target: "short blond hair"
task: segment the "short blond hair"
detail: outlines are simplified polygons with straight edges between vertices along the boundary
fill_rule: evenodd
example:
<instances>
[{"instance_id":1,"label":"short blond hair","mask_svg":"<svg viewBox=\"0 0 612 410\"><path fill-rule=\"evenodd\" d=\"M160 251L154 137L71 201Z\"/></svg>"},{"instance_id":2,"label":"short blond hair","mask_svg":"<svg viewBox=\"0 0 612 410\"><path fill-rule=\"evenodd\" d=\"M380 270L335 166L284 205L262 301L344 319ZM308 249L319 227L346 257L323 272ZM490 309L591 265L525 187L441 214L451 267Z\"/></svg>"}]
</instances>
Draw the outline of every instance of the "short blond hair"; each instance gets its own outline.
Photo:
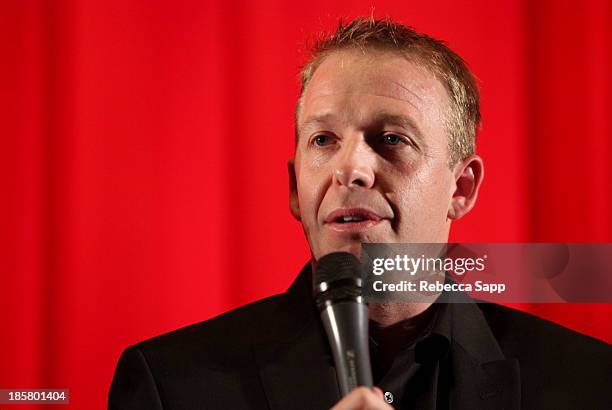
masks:
<instances>
[{"instance_id":1,"label":"short blond hair","mask_svg":"<svg viewBox=\"0 0 612 410\"><path fill-rule=\"evenodd\" d=\"M480 98L476 80L461 57L442 42L427 35L416 32L413 28L385 19L378 20L371 17L367 18L359 17L345 25L341 19L335 33L316 41L310 57L300 72L301 90L296 109L296 138L297 136L297 119L305 90L314 73L326 56L336 51L354 48L363 50L372 49L397 52L414 59L433 73L444 86L448 94L451 107L447 126L449 134L448 144L451 164L475 154L476 134L481 125Z\"/></svg>"}]
</instances>

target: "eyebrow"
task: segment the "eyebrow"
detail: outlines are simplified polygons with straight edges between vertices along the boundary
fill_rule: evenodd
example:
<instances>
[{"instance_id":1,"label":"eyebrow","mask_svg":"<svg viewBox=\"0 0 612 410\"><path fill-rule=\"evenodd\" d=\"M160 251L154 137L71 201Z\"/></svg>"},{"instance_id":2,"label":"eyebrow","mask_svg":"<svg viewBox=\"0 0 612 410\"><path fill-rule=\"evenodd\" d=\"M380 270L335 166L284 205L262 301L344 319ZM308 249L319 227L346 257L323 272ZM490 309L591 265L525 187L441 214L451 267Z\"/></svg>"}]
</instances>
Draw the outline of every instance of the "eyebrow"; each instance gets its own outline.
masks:
<instances>
[{"instance_id":1,"label":"eyebrow","mask_svg":"<svg viewBox=\"0 0 612 410\"><path fill-rule=\"evenodd\" d=\"M333 121L336 117L336 115L332 113L327 113L325 114L321 114L308 117L299 128L302 129L307 129L311 127L323 124L327 124Z\"/></svg>"},{"instance_id":2,"label":"eyebrow","mask_svg":"<svg viewBox=\"0 0 612 410\"><path fill-rule=\"evenodd\" d=\"M379 112L374 115L374 123L380 124L381 123L394 125L399 126L403 128L413 130L416 132L421 132L415 121L411 118L400 114L396 114L385 112Z\"/></svg>"},{"instance_id":3,"label":"eyebrow","mask_svg":"<svg viewBox=\"0 0 612 410\"><path fill-rule=\"evenodd\" d=\"M374 114L374 120L371 122L378 124L383 123L395 125L405 128L418 130L419 128L411 118L400 114L394 114L382 111ZM327 114L322 114L311 116L305 120L300 128L307 128L314 125L327 124L334 121L336 117L336 115L332 113L325 113Z\"/></svg>"}]
</instances>

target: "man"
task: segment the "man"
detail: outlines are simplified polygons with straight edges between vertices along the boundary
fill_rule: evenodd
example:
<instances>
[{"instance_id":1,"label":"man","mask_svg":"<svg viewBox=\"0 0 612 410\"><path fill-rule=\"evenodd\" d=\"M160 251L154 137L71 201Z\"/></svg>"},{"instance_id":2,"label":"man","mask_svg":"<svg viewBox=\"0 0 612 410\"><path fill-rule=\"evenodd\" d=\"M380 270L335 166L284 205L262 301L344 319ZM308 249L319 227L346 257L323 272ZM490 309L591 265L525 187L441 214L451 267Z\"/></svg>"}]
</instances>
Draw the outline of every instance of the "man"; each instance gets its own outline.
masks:
<instances>
[{"instance_id":1,"label":"man","mask_svg":"<svg viewBox=\"0 0 612 410\"><path fill-rule=\"evenodd\" d=\"M476 83L460 57L440 42L388 20L356 19L319 43L302 73L302 91L296 108L296 151L289 163L291 213L302 223L313 257L286 293L251 304L216 318L131 346L121 356L109 396L109 409L325 409L453 408L458 409L577 408L612 408L608 387L612 365L609 346L531 316L494 305L468 303L454 304L369 304L372 360L376 389L357 388L341 400L330 350L311 296L311 273L320 257L334 251L346 251L359 255L361 243L438 243L447 241L451 222L462 217L474 206L483 177L483 162L475 153L475 135L480 122L479 99Z\"/></svg>"}]
</instances>

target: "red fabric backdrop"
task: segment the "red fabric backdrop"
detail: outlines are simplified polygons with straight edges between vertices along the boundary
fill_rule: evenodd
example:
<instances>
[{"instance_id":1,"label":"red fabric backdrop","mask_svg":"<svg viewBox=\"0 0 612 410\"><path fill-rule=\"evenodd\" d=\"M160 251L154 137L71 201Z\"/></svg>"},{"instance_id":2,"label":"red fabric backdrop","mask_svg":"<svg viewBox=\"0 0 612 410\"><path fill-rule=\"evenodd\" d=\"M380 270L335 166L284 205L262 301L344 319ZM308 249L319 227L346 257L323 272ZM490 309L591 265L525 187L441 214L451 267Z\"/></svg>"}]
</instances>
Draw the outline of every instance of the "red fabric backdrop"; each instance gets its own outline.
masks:
<instances>
[{"instance_id":1,"label":"red fabric backdrop","mask_svg":"<svg viewBox=\"0 0 612 410\"><path fill-rule=\"evenodd\" d=\"M299 224L289 216L286 162L292 151L294 102L298 91L297 73L308 38L335 25L338 17L368 14L387 15L445 40L465 58L481 82L484 124L478 148L486 163L485 183L476 209L452 229L453 241L507 242L530 241L606 242L612 240L610 148L612 103L612 9L608 1L397 1L311 1L298 4L282 1L42 1L2 1L0 21L1 150L0 251L0 387L70 387L73 409L103 408L117 357L126 345L209 317L286 288L309 255ZM611 305L548 305L520 307L606 341L612 341Z\"/></svg>"}]
</instances>

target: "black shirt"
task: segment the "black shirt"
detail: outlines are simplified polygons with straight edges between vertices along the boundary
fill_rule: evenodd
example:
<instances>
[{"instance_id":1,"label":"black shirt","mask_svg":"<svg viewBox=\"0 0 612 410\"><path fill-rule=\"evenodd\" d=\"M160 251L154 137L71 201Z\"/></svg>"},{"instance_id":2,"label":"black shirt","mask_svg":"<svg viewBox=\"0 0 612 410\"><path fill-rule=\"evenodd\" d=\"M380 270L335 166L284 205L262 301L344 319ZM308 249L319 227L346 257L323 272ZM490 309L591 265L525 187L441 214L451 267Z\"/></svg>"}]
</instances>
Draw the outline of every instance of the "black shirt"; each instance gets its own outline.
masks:
<instances>
[{"instance_id":1,"label":"black shirt","mask_svg":"<svg viewBox=\"0 0 612 410\"><path fill-rule=\"evenodd\" d=\"M452 304L436 303L414 320L399 323L383 330L371 322L370 329L370 345L374 383L384 391L386 401L396 409L444 409L449 407L448 402L449 383L452 372L451 364L448 358L450 345L452 340ZM392 360L388 360L380 350L383 339L388 337L402 338L404 345L394 356Z\"/></svg>"}]
</instances>

